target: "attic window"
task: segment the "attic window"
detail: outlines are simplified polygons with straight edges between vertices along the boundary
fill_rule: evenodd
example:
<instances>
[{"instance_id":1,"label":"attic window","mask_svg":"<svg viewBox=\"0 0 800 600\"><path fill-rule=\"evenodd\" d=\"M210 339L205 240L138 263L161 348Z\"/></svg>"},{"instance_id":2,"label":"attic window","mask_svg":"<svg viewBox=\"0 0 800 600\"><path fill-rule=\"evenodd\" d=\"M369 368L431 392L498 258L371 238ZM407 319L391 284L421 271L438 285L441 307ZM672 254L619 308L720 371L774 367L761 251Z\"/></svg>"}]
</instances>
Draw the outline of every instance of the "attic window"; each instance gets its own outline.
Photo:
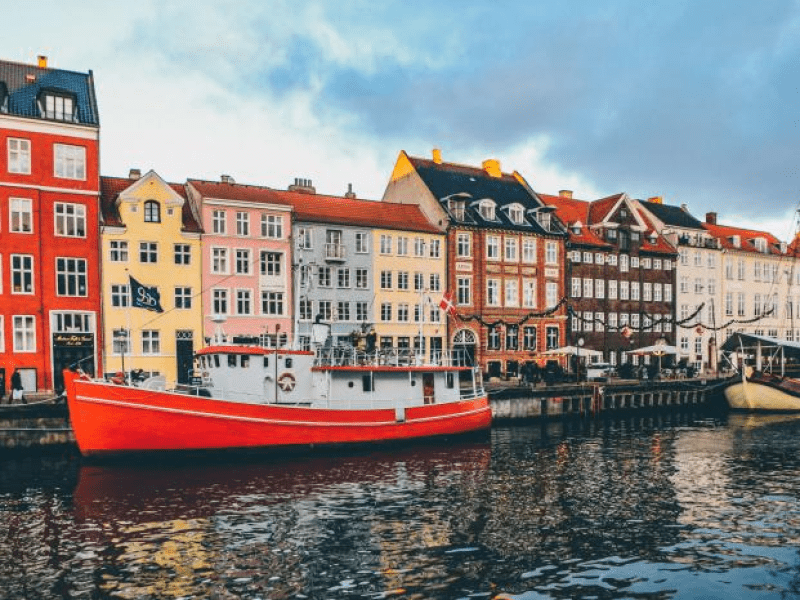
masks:
<instances>
[{"instance_id":1,"label":"attic window","mask_svg":"<svg viewBox=\"0 0 800 600\"><path fill-rule=\"evenodd\" d=\"M523 224L523 207L518 204L513 204L508 207L508 216L512 223L517 224Z\"/></svg>"},{"instance_id":2,"label":"attic window","mask_svg":"<svg viewBox=\"0 0 800 600\"><path fill-rule=\"evenodd\" d=\"M38 105L40 114L43 118L78 123L77 112L77 104L73 95L63 92L43 91L38 100Z\"/></svg>"},{"instance_id":3,"label":"attic window","mask_svg":"<svg viewBox=\"0 0 800 600\"><path fill-rule=\"evenodd\" d=\"M465 200L453 200L451 206L453 216L456 220L463 221L465 216Z\"/></svg>"},{"instance_id":4,"label":"attic window","mask_svg":"<svg viewBox=\"0 0 800 600\"><path fill-rule=\"evenodd\" d=\"M574 235L580 235L582 227L579 223L577 223L572 226L572 231Z\"/></svg>"},{"instance_id":5,"label":"attic window","mask_svg":"<svg viewBox=\"0 0 800 600\"><path fill-rule=\"evenodd\" d=\"M730 241L734 247L739 248L741 245L741 239L739 235L734 235L729 238Z\"/></svg>"},{"instance_id":6,"label":"attic window","mask_svg":"<svg viewBox=\"0 0 800 600\"><path fill-rule=\"evenodd\" d=\"M488 220L492 221L496 220L495 211L495 203L490 200L481 200L479 206L479 211L481 216L484 220Z\"/></svg>"},{"instance_id":7,"label":"attic window","mask_svg":"<svg viewBox=\"0 0 800 600\"><path fill-rule=\"evenodd\" d=\"M767 242L765 238L758 237L753 240L755 246L758 251L762 253L767 253Z\"/></svg>"},{"instance_id":8,"label":"attic window","mask_svg":"<svg viewBox=\"0 0 800 600\"><path fill-rule=\"evenodd\" d=\"M144 203L144 221L147 222L158 223L161 221L160 214L160 206L158 202L154 200L149 200Z\"/></svg>"},{"instance_id":9,"label":"attic window","mask_svg":"<svg viewBox=\"0 0 800 600\"><path fill-rule=\"evenodd\" d=\"M649 238L650 244L655 245L657 240L657 236L655 233L651 233L650 237Z\"/></svg>"}]
</instances>

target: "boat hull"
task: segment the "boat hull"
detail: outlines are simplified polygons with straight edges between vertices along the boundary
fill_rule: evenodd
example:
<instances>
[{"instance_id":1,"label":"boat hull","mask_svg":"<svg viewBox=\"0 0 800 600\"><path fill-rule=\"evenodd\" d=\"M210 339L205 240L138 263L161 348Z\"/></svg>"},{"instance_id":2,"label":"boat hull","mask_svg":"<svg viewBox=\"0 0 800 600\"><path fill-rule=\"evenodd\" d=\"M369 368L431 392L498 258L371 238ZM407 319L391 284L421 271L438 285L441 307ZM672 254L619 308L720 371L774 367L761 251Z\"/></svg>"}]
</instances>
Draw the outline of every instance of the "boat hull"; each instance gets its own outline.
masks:
<instances>
[{"instance_id":1,"label":"boat hull","mask_svg":"<svg viewBox=\"0 0 800 600\"><path fill-rule=\"evenodd\" d=\"M491 423L491 410L486 396L463 401L395 409L348 410L310 408L301 406L259 405L233 402L91 381L72 376L65 378L71 423L79 449L86 456L161 451L189 451L263 448L393 441L465 433L488 428Z\"/></svg>"},{"instance_id":2,"label":"boat hull","mask_svg":"<svg viewBox=\"0 0 800 600\"><path fill-rule=\"evenodd\" d=\"M773 412L791 412L800 411L800 384L794 380L763 376L752 376L732 384L725 388L724 394L730 408L737 410Z\"/></svg>"}]
</instances>

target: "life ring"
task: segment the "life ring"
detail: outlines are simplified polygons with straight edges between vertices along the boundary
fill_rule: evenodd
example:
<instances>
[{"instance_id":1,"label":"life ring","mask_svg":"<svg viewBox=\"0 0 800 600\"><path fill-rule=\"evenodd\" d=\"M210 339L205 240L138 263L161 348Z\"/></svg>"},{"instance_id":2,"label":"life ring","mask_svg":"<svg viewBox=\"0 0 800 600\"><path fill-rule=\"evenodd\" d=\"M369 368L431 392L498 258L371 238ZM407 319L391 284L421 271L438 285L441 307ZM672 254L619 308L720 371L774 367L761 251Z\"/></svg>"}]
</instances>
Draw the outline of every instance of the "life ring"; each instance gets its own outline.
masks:
<instances>
[{"instance_id":1,"label":"life ring","mask_svg":"<svg viewBox=\"0 0 800 600\"><path fill-rule=\"evenodd\" d=\"M296 384L296 380L294 374L290 372L283 372L279 377L277 382L280 389L284 392L290 392L294 390Z\"/></svg>"}]
</instances>

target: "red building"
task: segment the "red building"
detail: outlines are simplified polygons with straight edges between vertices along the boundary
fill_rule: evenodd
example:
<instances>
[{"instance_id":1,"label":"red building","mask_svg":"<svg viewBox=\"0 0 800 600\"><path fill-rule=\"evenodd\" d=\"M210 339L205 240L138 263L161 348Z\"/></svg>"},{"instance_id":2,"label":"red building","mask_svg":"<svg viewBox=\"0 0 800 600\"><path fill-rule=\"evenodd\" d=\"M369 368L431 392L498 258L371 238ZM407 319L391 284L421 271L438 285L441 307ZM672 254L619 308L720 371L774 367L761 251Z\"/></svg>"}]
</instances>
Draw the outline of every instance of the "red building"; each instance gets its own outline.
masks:
<instances>
[{"instance_id":1,"label":"red building","mask_svg":"<svg viewBox=\"0 0 800 600\"><path fill-rule=\"evenodd\" d=\"M40 57L38 66L0 61L0 377L3 391L7 391L11 373L18 368L26 392L60 389L62 368L81 359L84 370L96 372L100 365L100 311L98 203L99 189L99 121L92 74L48 68L46 57Z\"/></svg>"}]
</instances>

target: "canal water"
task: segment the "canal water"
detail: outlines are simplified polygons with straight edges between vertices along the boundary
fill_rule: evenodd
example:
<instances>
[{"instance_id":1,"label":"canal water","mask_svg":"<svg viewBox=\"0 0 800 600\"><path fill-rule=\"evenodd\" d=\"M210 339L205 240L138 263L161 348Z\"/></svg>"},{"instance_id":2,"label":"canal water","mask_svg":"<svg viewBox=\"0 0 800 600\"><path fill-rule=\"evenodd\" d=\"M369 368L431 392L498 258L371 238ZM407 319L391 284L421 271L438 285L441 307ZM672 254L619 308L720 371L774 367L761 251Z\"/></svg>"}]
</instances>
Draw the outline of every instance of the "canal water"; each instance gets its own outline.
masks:
<instances>
[{"instance_id":1,"label":"canal water","mask_svg":"<svg viewBox=\"0 0 800 600\"><path fill-rule=\"evenodd\" d=\"M0 456L0 598L249 598L277 599L404 598L486 598L536 600L551 598L787 598L800 596L800 419L791 417L704 416L694 413L641 418L497 426L484 436L441 443L333 453L328 451L296 456L229 457L211 463L194 461L91 464L75 456Z\"/></svg>"}]
</instances>

